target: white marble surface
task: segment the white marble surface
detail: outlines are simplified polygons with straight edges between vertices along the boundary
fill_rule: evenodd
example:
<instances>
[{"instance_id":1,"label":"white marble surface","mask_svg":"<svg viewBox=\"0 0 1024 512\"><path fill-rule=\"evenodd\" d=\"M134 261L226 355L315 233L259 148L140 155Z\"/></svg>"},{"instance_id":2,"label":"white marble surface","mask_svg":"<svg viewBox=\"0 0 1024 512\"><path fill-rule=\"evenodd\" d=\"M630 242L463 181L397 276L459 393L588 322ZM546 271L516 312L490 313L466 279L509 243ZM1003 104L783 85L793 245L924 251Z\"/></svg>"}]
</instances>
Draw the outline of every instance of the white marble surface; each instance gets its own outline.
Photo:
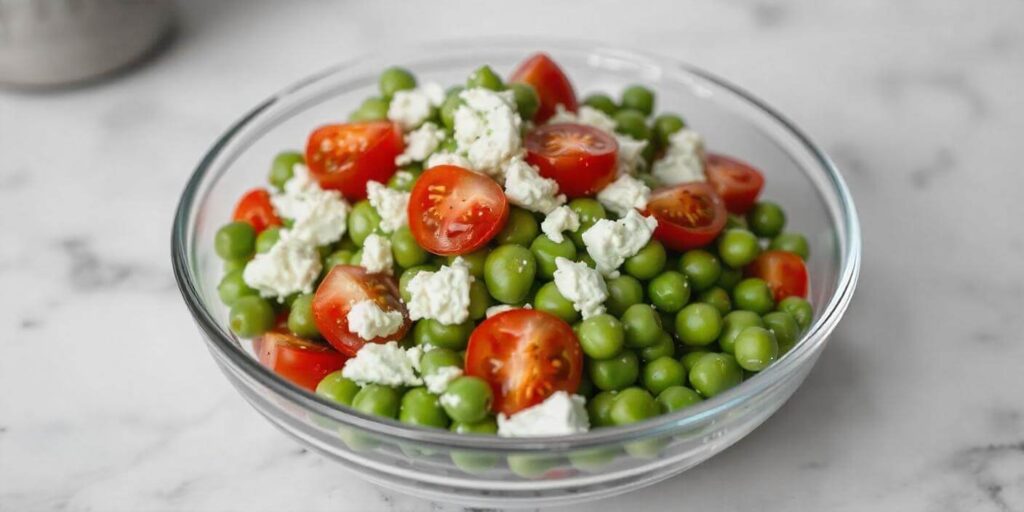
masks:
<instances>
[{"instance_id":1,"label":"white marble surface","mask_svg":"<svg viewBox=\"0 0 1024 512\"><path fill-rule=\"evenodd\" d=\"M1019 1L787 2L749 1L649 2L621 13L613 1L549 1L489 2L198 2L183 4L180 36L159 59L107 83L60 93L34 95L0 92L0 474L0 510L458 510L450 505L423 502L370 487L284 437L247 406L220 375L200 342L171 277L168 242L172 209L192 167L226 125L271 91L326 64L381 44L400 45L427 39L490 34L583 37L657 51L689 60L745 86L794 118L837 159L859 204L866 241L862 279L854 304L807 383L778 414L738 445L680 477L635 494L565 510L873 510L1024 511L1024 201L1024 172L1019 154L1024 134L1024 4Z\"/></svg>"}]
</instances>

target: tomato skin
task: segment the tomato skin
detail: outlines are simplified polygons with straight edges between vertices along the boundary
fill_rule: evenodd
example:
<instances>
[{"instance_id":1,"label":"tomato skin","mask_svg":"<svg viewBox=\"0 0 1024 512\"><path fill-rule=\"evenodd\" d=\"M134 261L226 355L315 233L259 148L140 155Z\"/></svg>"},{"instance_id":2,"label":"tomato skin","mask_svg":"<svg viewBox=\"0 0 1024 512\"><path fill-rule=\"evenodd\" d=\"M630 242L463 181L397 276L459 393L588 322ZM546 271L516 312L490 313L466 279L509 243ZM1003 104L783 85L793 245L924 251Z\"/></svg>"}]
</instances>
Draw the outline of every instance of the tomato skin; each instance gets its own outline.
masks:
<instances>
[{"instance_id":1,"label":"tomato skin","mask_svg":"<svg viewBox=\"0 0 1024 512\"><path fill-rule=\"evenodd\" d=\"M503 190L495 181L486 176L453 165L441 165L426 170L417 180L411 191L407 212L410 230L419 245L431 253L442 255L452 255L469 253L482 247L501 231L508 219L509 205Z\"/></svg>"},{"instance_id":2,"label":"tomato skin","mask_svg":"<svg viewBox=\"0 0 1024 512\"><path fill-rule=\"evenodd\" d=\"M526 161L538 168L542 176L555 180L559 186L559 191L569 198L592 196L609 184L615 179L618 144L614 138L603 131L590 126L572 123L555 123L541 126L528 133L524 142L527 152Z\"/></svg>"},{"instance_id":3,"label":"tomato skin","mask_svg":"<svg viewBox=\"0 0 1024 512\"><path fill-rule=\"evenodd\" d=\"M706 174L708 181L723 200L728 211L735 214L745 214L755 203L764 185L764 178L762 173L751 165L736 159L722 155L714 154L708 154L706 160Z\"/></svg>"},{"instance_id":4,"label":"tomato skin","mask_svg":"<svg viewBox=\"0 0 1024 512\"><path fill-rule=\"evenodd\" d=\"M318 128L311 133L306 146L306 162L311 174L323 189L339 190L348 200L360 200L366 198L366 185L368 181L387 182L397 169L395 158L405 150L401 129L396 124L385 121L370 121L327 125Z\"/></svg>"},{"instance_id":5,"label":"tomato skin","mask_svg":"<svg viewBox=\"0 0 1024 512\"><path fill-rule=\"evenodd\" d=\"M567 111L576 112L579 107L573 87L568 78L558 65L547 55L543 53L537 53L521 63L511 75L509 81L530 84L538 94L540 104L533 120L539 124L548 120L556 111L556 106L561 103Z\"/></svg>"},{"instance_id":6,"label":"tomato skin","mask_svg":"<svg viewBox=\"0 0 1024 512\"><path fill-rule=\"evenodd\" d=\"M407 332L411 323L406 308L400 300L398 286L393 277L378 273L369 273L363 267L348 265L337 265L325 277L316 291L312 303L313 316L319 331L329 344L343 354L349 356L355 356L359 349L368 342L383 343L401 339ZM378 338L368 341L349 331L347 315L353 304L364 300L374 300L384 311L400 311L404 318L403 325L392 335Z\"/></svg>"},{"instance_id":7,"label":"tomato skin","mask_svg":"<svg viewBox=\"0 0 1024 512\"><path fill-rule=\"evenodd\" d=\"M692 182L656 190L651 194L645 213L653 216L659 221L653 236L670 248L680 252L705 246L712 242L725 227L727 215L724 203L708 184L700 182Z\"/></svg>"},{"instance_id":8,"label":"tomato skin","mask_svg":"<svg viewBox=\"0 0 1024 512\"><path fill-rule=\"evenodd\" d=\"M768 250L759 255L746 269L747 275L763 279L772 291L776 302L791 296L806 298L809 291L809 275L805 264L800 256L792 252L776 250Z\"/></svg>"},{"instance_id":9,"label":"tomato skin","mask_svg":"<svg viewBox=\"0 0 1024 512\"><path fill-rule=\"evenodd\" d=\"M342 368L348 358L329 347L282 332L271 331L253 340L253 346L259 362L287 380L309 391L314 391L317 385L326 375Z\"/></svg>"},{"instance_id":10,"label":"tomato skin","mask_svg":"<svg viewBox=\"0 0 1024 512\"><path fill-rule=\"evenodd\" d=\"M489 383L494 394L493 411L510 415L541 402L556 391L577 392L582 375L583 354L574 331L566 322L548 313L527 309L515 309L495 315L479 324L470 336L465 357L465 374L484 379Z\"/></svg>"},{"instance_id":11,"label":"tomato skin","mask_svg":"<svg viewBox=\"0 0 1024 512\"><path fill-rule=\"evenodd\" d=\"M252 225L257 234L269 227L282 225L282 221L277 215L270 201L270 196L268 191L263 188L255 188L244 194L237 204L233 214L233 220L246 222Z\"/></svg>"}]
</instances>

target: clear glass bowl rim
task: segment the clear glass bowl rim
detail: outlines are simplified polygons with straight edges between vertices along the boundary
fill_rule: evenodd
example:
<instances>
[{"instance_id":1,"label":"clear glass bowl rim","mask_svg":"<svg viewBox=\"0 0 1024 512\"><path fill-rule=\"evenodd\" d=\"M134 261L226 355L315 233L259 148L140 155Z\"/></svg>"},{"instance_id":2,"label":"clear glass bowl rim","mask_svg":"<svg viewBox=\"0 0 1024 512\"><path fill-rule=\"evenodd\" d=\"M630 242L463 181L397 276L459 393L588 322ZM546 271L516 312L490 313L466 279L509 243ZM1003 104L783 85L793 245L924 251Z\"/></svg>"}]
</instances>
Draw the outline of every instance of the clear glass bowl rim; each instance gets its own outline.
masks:
<instances>
[{"instance_id":1,"label":"clear glass bowl rim","mask_svg":"<svg viewBox=\"0 0 1024 512\"><path fill-rule=\"evenodd\" d=\"M828 156L785 116L743 89L702 69L678 60L641 51L578 40L504 38L476 39L457 39L426 44L417 49L416 55L465 49L470 46L483 54L489 49L519 48L526 54L540 48L556 51L612 55L618 58L676 68L734 94L779 124L813 156L831 183L838 199L846 234L845 251L840 254L839 281L824 310L795 347L768 368L734 388L694 406L632 425L604 428L582 434L554 437L514 438L460 435L443 430L419 428L357 412L296 387L263 366L240 347L229 332L205 308L192 271L194 245L189 237L192 232L189 224L201 185L206 180L217 157L235 136L272 105L289 100L290 95L320 82L345 73L350 67L366 61L389 62L389 52L368 53L342 62L301 79L260 103L234 123L205 154L184 189L174 219L171 244L172 262L176 281L191 314L216 351L215 355L239 372L305 409L332 419L343 425L368 431L374 435L443 448L501 452L540 452L577 449L622 443L686 429L735 408L766 391L806 360L814 356L838 323L852 298L859 274L861 253L861 233L853 199L838 169Z\"/></svg>"}]
</instances>

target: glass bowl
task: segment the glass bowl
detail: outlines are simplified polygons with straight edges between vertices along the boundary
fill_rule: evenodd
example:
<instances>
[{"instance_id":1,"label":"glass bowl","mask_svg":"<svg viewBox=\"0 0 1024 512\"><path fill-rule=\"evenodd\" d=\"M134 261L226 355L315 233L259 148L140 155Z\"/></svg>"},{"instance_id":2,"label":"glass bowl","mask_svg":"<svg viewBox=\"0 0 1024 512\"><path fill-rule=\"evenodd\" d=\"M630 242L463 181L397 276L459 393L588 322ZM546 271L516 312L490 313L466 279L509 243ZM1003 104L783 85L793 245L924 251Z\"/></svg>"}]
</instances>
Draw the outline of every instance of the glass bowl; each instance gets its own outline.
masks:
<instances>
[{"instance_id":1,"label":"glass bowl","mask_svg":"<svg viewBox=\"0 0 1024 512\"><path fill-rule=\"evenodd\" d=\"M855 208L846 185L831 160L788 120L741 89L694 67L666 58L585 44L545 41L466 41L424 46L407 52L361 57L307 78L262 102L236 122L205 155L183 192L173 228L172 251L176 280L215 361L242 395L272 423L307 446L348 467L362 477L381 486L426 498L485 507L541 506L595 499L642 488L687 470L735 443L772 415L789 398L810 371L851 300L858 274L861 243ZM545 438L506 438L458 435L442 430L428 430L365 415L330 402L288 383L259 364L246 341L237 339L227 328L227 309L220 303L216 289L222 268L212 246L215 231L229 219L235 201L247 188L264 183L271 158L282 149L303 147L308 134L315 126L344 119L364 98L376 94L377 75L387 65L402 65L412 70L422 82L461 83L469 72L485 62L505 73L528 54L546 50L566 71L582 95L600 90L614 96L629 84L642 83L657 91L658 110L682 113L688 124L704 134L710 149L749 161L766 172L764 196L785 205L790 227L807 235L810 243L811 302L817 312L812 326L795 347L773 365L734 388L700 404L630 426L604 428L580 435Z\"/></svg>"}]
</instances>

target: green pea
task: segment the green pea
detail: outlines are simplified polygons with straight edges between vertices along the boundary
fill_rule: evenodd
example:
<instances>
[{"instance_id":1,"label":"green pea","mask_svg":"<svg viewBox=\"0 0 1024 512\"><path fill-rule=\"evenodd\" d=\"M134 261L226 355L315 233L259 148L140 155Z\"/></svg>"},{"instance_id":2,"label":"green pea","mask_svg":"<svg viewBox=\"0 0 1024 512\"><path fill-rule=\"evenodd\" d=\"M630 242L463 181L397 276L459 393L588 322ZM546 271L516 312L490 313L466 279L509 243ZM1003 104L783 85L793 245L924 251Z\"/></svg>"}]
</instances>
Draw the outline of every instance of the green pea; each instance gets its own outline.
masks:
<instances>
[{"instance_id":1,"label":"green pea","mask_svg":"<svg viewBox=\"0 0 1024 512\"><path fill-rule=\"evenodd\" d=\"M360 389L357 383L342 376L342 371L338 370L327 375L319 382L315 390L316 394L330 400L343 405L350 406L353 402L355 396Z\"/></svg>"},{"instance_id":2,"label":"green pea","mask_svg":"<svg viewBox=\"0 0 1024 512\"><path fill-rule=\"evenodd\" d=\"M517 244L528 248L540 232L538 222L531 212L520 208L514 207L510 209L508 219L504 227L494 239L499 244Z\"/></svg>"},{"instance_id":3,"label":"green pea","mask_svg":"<svg viewBox=\"0 0 1024 512\"><path fill-rule=\"evenodd\" d=\"M497 434L498 427L494 417L488 416L481 420L476 422L466 422L452 421L450 429L453 432L463 434L492 435Z\"/></svg>"},{"instance_id":4,"label":"green pea","mask_svg":"<svg viewBox=\"0 0 1024 512\"><path fill-rule=\"evenodd\" d=\"M442 406L452 420L463 423L476 423L486 418L491 407L493 396L490 386L483 380L477 377L463 376L452 381L442 396L440 402Z\"/></svg>"},{"instance_id":5,"label":"green pea","mask_svg":"<svg viewBox=\"0 0 1024 512\"><path fill-rule=\"evenodd\" d=\"M734 349L735 358L740 367L748 371L759 372L768 366L778 357L779 347L775 335L770 331L764 328L755 326L745 328L736 338Z\"/></svg>"},{"instance_id":6,"label":"green pea","mask_svg":"<svg viewBox=\"0 0 1024 512\"><path fill-rule=\"evenodd\" d=\"M396 263L403 268L408 268L425 263L429 257L429 253L419 246L412 234L408 226L402 226L395 230L391 235L392 252Z\"/></svg>"},{"instance_id":7,"label":"green pea","mask_svg":"<svg viewBox=\"0 0 1024 512\"><path fill-rule=\"evenodd\" d=\"M599 220L607 218L607 214L604 208L597 200L589 198L577 198L569 202L568 205L578 216L580 220L580 228L568 234L578 249L584 249L585 245L582 239L582 234L591 227Z\"/></svg>"},{"instance_id":8,"label":"green pea","mask_svg":"<svg viewBox=\"0 0 1024 512\"><path fill-rule=\"evenodd\" d=\"M779 302L777 309L791 314L797 323L801 332L805 331L811 324L813 320L813 308L807 300L794 296L786 298Z\"/></svg>"},{"instance_id":9,"label":"green pea","mask_svg":"<svg viewBox=\"0 0 1024 512\"><path fill-rule=\"evenodd\" d=\"M313 316L312 308L313 294L301 294L292 302L287 321L288 329L297 336L307 338L317 338L321 336Z\"/></svg>"},{"instance_id":10,"label":"green pea","mask_svg":"<svg viewBox=\"0 0 1024 512\"><path fill-rule=\"evenodd\" d=\"M471 253L459 255L454 255L447 257L446 263L449 265L453 264L456 259L461 258L468 268L471 275L477 278L482 278L484 275L485 262L490 249L484 248Z\"/></svg>"},{"instance_id":11,"label":"green pea","mask_svg":"<svg viewBox=\"0 0 1024 512\"><path fill-rule=\"evenodd\" d=\"M735 228L726 230L719 239L718 244L718 250L722 261L731 267L738 269L752 262L760 254L760 247L756 235L749 231L743 229Z\"/></svg>"},{"instance_id":12,"label":"green pea","mask_svg":"<svg viewBox=\"0 0 1024 512\"><path fill-rule=\"evenodd\" d=\"M792 252L798 255L805 261L809 258L809 245L807 240L803 235L796 233L787 233L778 234L770 243L770 249Z\"/></svg>"},{"instance_id":13,"label":"green pea","mask_svg":"<svg viewBox=\"0 0 1024 512\"><path fill-rule=\"evenodd\" d=\"M571 465L578 470L589 472L597 472L615 459L618 450L611 448L591 448L582 450L574 451L569 453L568 458Z\"/></svg>"},{"instance_id":14,"label":"green pea","mask_svg":"<svg viewBox=\"0 0 1024 512\"><path fill-rule=\"evenodd\" d=\"M644 386L652 394L657 395L666 389L672 386L683 386L686 382L686 374L685 369L681 362L669 357L662 357L646 364L643 369L641 378Z\"/></svg>"},{"instance_id":15,"label":"green pea","mask_svg":"<svg viewBox=\"0 0 1024 512\"><path fill-rule=\"evenodd\" d=\"M539 478L552 469L559 465L559 458L549 455L525 454L511 454L507 456L507 464L511 472L521 477L530 479Z\"/></svg>"},{"instance_id":16,"label":"green pea","mask_svg":"<svg viewBox=\"0 0 1024 512\"><path fill-rule=\"evenodd\" d=\"M391 67L384 70L380 76L379 81L379 88L382 95L386 98L391 98L395 92L412 89L416 88L417 82L413 74L409 71L403 68L397 67Z\"/></svg>"},{"instance_id":17,"label":"green pea","mask_svg":"<svg viewBox=\"0 0 1024 512\"><path fill-rule=\"evenodd\" d=\"M483 88L495 91L502 91L505 87L502 80L493 70L490 66L484 65L471 73L467 79L466 88Z\"/></svg>"},{"instance_id":18,"label":"green pea","mask_svg":"<svg viewBox=\"0 0 1024 512\"><path fill-rule=\"evenodd\" d=\"M347 236L343 236L342 239L335 243L335 250L346 250L354 252L360 248L351 238Z\"/></svg>"},{"instance_id":19,"label":"green pea","mask_svg":"<svg viewBox=\"0 0 1024 512\"><path fill-rule=\"evenodd\" d=\"M462 368L463 364L463 360L454 350L443 348L435 348L424 353L421 358L420 365L420 370L423 375L433 375L441 368L454 366Z\"/></svg>"},{"instance_id":20,"label":"green pea","mask_svg":"<svg viewBox=\"0 0 1024 512\"><path fill-rule=\"evenodd\" d=\"M743 379L743 370L731 354L712 353L704 356L695 363L689 374L690 385L705 398L709 398L721 393L741 383Z\"/></svg>"},{"instance_id":21,"label":"green pea","mask_svg":"<svg viewBox=\"0 0 1024 512\"><path fill-rule=\"evenodd\" d=\"M766 328L774 335L777 342L778 353L783 354L787 352L795 345L798 340L800 328L796 320L790 313L783 311L774 311L763 316L763 320Z\"/></svg>"},{"instance_id":22,"label":"green pea","mask_svg":"<svg viewBox=\"0 0 1024 512\"><path fill-rule=\"evenodd\" d=\"M728 291L733 290L736 285L742 280L743 276L741 269L723 268L721 275L717 281L716 285Z\"/></svg>"},{"instance_id":23,"label":"green pea","mask_svg":"<svg viewBox=\"0 0 1024 512\"><path fill-rule=\"evenodd\" d=\"M255 248L257 253L266 253L277 243L280 238L280 234L281 228L277 227L269 227L256 236Z\"/></svg>"},{"instance_id":24,"label":"green pea","mask_svg":"<svg viewBox=\"0 0 1024 512\"><path fill-rule=\"evenodd\" d=\"M731 300L728 292L718 286L707 289L699 294L698 301L709 304L715 307L723 315L728 314L732 308Z\"/></svg>"},{"instance_id":25,"label":"green pea","mask_svg":"<svg viewBox=\"0 0 1024 512\"><path fill-rule=\"evenodd\" d=\"M764 238L771 238L780 234L786 223L786 217L784 212L778 204L766 201L762 201L755 204L751 210L747 213L747 220L751 230L758 236Z\"/></svg>"},{"instance_id":26,"label":"green pea","mask_svg":"<svg viewBox=\"0 0 1024 512\"><path fill-rule=\"evenodd\" d=\"M616 396L609 413L612 423L618 426L631 424L651 418L659 414L660 409L657 403L648 391L637 387L630 387L619 392Z\"/></svg>"},{"instance_id":27,"label":"green pea","mask_svg":"<svg viewBox=\"0 0 1024 512\"><path fill-rule=\"evenodd\" d=\"M580 316L579 312L575 310L573 302L565 298L558 290L554 282L548 282L541 286L535 296L533 304L534 309L552 314L571 324L578 320Z\"/></svg>"},{"instance_id":28,"label":"green pea","mask_svg":"<svg viewBox=\"0 0 1024 512\"><path fill-rule=\"evenodd\" d=\"M439 428L448 428L449 419L439 402L438 397L423 387L417 387L406 392L401 400L398 420L404 423L420 426Z\"/></svg>"},{"instance_id":29,"label":"green pea","mask_svg":"<svg viewBox=\"0 0 1024 512\"><path fill-rule=\"evenodd\" d=\"M528 297L535 279L536 269L536 262L531 252L523 246L514 244L500 245L490 253L485 262L485 270L484 277L487 288L493 298L505 304L520 304Z\"/></svg>"},{"instance_id":30,"label":"green pea","mask_svg":"<svg viewBox=\"0 0 1024 512\"><path fill-rule=\"evenodd\" d=\"M245 267L248 263L249 259L229 259L223 261L223 269L225 273L230 273L236 270L243 271Z\"/></svg>"},{"instance_id":31,"label":"green pea","mask_svg":"<svg viewBox=\"0 0 1024 512\"><path fill-rule=\"evenodd\" d=\"M439 114L443 125L450 130L454 130L454 117L457 110L463 103L460 94L464 89L458 86L448 91L446 97L439 110Z\"/></svg>"},{"instance_id":32,"label":"green pea","mask_svg":"<svg viewBox=\"0 0 1024 512\"><path fill-rule=\"evenodd\" d=\"M393 419L397 417L400 408L401 396L397 389L377 384L366 384L353 398L352 403L352 407L356 410L364 413Z\"/></svg>"},{"instance_id":33,"label":"green pea","mask_svg":"<svg viewBox=\"0 0 1024 512\"><path fill-rule=\"evenodd\" d=\"M474 280L470 286L470 294L469 315L472 320L479 320L486 317L486 310L493 305L493 301L484 283L479 280Z\"/></svg>"},{"instance_id":34,"label":"green pea","mask_svg":"<svg viewBox=\"0 0 1024 512\"><path fill-rule=\"evenodd\" d=\"M671 335L666 332L662 331L656 343L640 350L640 359L645 362L653 361L662 357L673 357L675 353L675 342Z\"/></svg>"},{"instance_id":35,"label":"green pea","mask_svg":"<svg viewBox=\"0 0 1024 512\"><path fill-rule=\"evenodd\" d=\"M592 427L604 427L613 425L610 415L611 407L616 395L613 391L603 391L598 393L587 402L587 407L589 419Z\"/></svg>"},{"instance_id":36,"label":"green pea","mask_svg":"<svg viewBox=\"0 0 1024 512\"><path fill-rule=\"evenodd\" d=\"M214 242L215 251L221 258L226 260L241 259L247 259L253 255L255 248L255 241L256 235L255 231L251 225L245 222L237 221L227 224L219 229L215 235Z\"/></svg>"},{"instance_id":37,"label":"green pea","mask_svg":"<svg viewBox=\"0 0 1024 512\"><path fill-rule=\"evenodd\" d=\"M472 330L475 326L471 319L459 324L447 325L433 319L420 319L413 328L413 338L418 346L428 345L455 350L461 350L465 348Z\"/></svg>"},{"instance_id":38,"label":"green pea","mask_svg":"<svg viewBox=\"0 0 1024 512\"><path fill-rule=\"evenodd\" d=\"M643 286L636 278L626 275L620 275L620 276L606 280L606 286L608 290L608 298L605 303L607 309L612 315L620 316L625 313L628 308L643 301Z\"/></svg>"},{"instance_id":39,"label":"green pea","mask_svg":"<svg viewBox=\"0 0 1024 512\"><path fill-rule=\"evenodd\" d=\"M682 255L679 265L680 271L686 275L690 283L695 291L701 291L709 288L715 284L721 276L722 268L720 261L712 254L706 251L697 249L688 251Z\"/></svg>"},{"instance_id":40,"label":"green pea","mask_svg":"<svg viewBox=\"0 0 1024 512\"><path fill-rule=\"evenodd\" d=\"M388 99L375 97L369 97L358 108L349 115L349 120L354 122L373 121L386 120L389 107L389 103Z\"/></svg>"},{"instance_id":41,"label":"green pea","mask_svg":"<svg viewBox=\"0 0 1024 512\"><path fill-rule=\"evenodd\" d=\"M241 338L250 338L261 335L273 327L274 319L274 310L268 301L256 295L248 295L236 299L232 305L229 315L229 324L232 331Z\"/></svg>"},{"instance_id":42,"label":"green pea","mask_svg":"<svg viewBox=\"0 0 1024 512\"><path fill-rule=\"evenodd\" d=\"M561 243L556 243L546 236L537 236L530 245L530 249L536 260L540 277L549 280L553 278L553 274L556 269L555 259L559 257L563 257L570 260L575 260L577 256L577 252L576 247L570 239L563 239Z\"/></svg>"},{"instance_id":43,"label":"green pea","mask_svg":"<svg viewBox=\"0 0 1024 512\"><path fill-rule=\"evenodd\" d=\"M513 91L518 111L522 120L532 120L536 113L540 105L539 97L536 91L531 85L524 83L513 83L508 87Z\"/></svg>"},{"instance_id":44,"label":"green pea","mask_svg":"<svg viewBox=\"0 0 1024 512\"><path fill-rule=\"evenodd\" d=\"M600 93L596 93L590 95L584 99L583 104L596 109L604 113L609 116L613 116L619 108L612 99L612 98L605 94Z\"/></svg>"},{"instance_id":45,"label":"green pea","mask_svg":"<svg viewBox=\"0 0 1024 512\"><path fill-rule=\"evenodd\" d=\"M449 454L454 464L462 470L468 473L477 473L488 470L496 465L498 461L498 456L492 453L476 451L453 451ZM495 435L497 431L497 425L494 417L488 417L478 422L470 423L452 422L450 428L452 432L465 435Z\"/></svg>"},{"instance_id":46,"label":"green pea","mask_svg":"<svg viewBox=\"0 0 1024 512\"><path fill-rule=\"evenodd\" d=\"M633 304L622 314L622 322L624 329L626 346L630 348L644 348L656 344L660 339L663 333L660 317L654 308L646 304Z\"/></svg>"},{"instance_id":47,"label":"green pea","mask_svg":"<svg viewBox=\"0 0 1024 512\"><path fill-rule=\"evenodd\" d=\"M664 270L667 257L666 251L663 245L657 240L651 240L634 255L626 259L623 267L627 273L636 278L642 280L648 280L658 275Z\"/></svg>"},{"instance_id":48,"label":"green pea","mask_svg":"<svg viewBox=\"0 0 1024 512\"><path fill-rule=\"evenodd\" d=\"M624 389L634 384L639 376L639 362L635 352L628 350L622 350L618 355L610 359L589 361L589 374L594 385L603 391L611 391Z\"/></svg>"},{"instance_id":49,"label":"green pea","mask_svg":"<svg viewBox=\"0 0 1024 512\"><path fill-rule=\"evenodd\" d=\"M738 283L733 290L733 303L737 309L752 311L761 315L768 313L774 308L774 298L771 290L765 281L759 278L747 278Z\"/></svg>"},{"instance_id":50,"label":"green pea","mask_svg":"<svg viewBox=\"0 0 1024 512\"><path fill-rule=\"evenodd\" d=\"M268 182L276 189L281 192L284 188L284 185L294 176L293 166L304 163L304 159L301 153L290 151L277 154L272 162L268 178Z\"/></svg>"},{"instance_id":51,"label":"green pea","mask_svg":"<svg viewBox=\"0 0 1024 512\"><path fill-rule=\"evenodd\" d=\"M591 358L600 360L613 358L621 352L625 341L625 336L623 326L615 317L607 314L599 314L583 320L579 329L579 343L584 353Z\"/></svg>"},{"instance_id":52,"label":"green pea","mask_svg":"<svg viewBox=\"0 0 1024 512\"><path fill-rule=\"evenodd\" d=\"M731 229L741 229L748 230L749 228L747 221L745 216L738 214L733 214L731 213L727 215L727 220L725 228L726 230Z\"/></svg>"},{"instance_id":53,"label":"green pea","mask_svg":"<svg viewBox=\"0 0 1024 512\"><path fill-rule=\"evenodd\" d=\"M250 287L244 281L242 269L237 269L225 274L218 286L218 294L222 302L226 305L230 306L240 297L256 295L259 293Z\"/></svg>"},{"instance_id":54,"label":"green pea","mask_svg":"<svg viewBox=\"0 0 1024 512\"><path fill-rule=\"evenodd\" d=\"M427 264L408 268L402 272L399 278L399 289L402 300L407 303L411 300L411 296L408 290L408 284L416 274L424 271L428 271L432 272L437 270L436 266Z\"/></svg>"},{"instance_id":55,"label":"green pea","mask_svg":"<svg viewBox=\"0 0 1024 512\"><path fill-rule=\"evenodd\" d=\"M669 413L694 405L703 401L703 399L695 390L679 385L677 386L670 386L659 393L656 399L663 411Z\"/></svg>"},{"instance_id":56,"label":"green pea","mask_svg":"<svg viewBox=\"0 0 1024 512\"><path fill-rule=\"evenodd\" d=\"M586 253L582 253L577 255L577 261L585 263L588 267L592 269L596 269L596 263L590 255Z\"/></svg>"},{"instance_id":57,"label":"green pea","mask_svg":"<svg viewBox=\"0 0 1024 512\"><path fill-rule=\"evenodd\" d=\"M357 246L362 246L366 238L378 229L381 219L379 215L366 199L356 203L353 207L347 219L348 229L349 235Z\"/></svg>"},{"instance_id":58,"label":"green pea","mask_svg":"<svg viewBox=\"0 0 1024 512\"><path fill-rule=\"evenodd\" d=\"M655 100L655 95L653 91L648 88L641 85L633 85L626 88L622 94L621 104L624 108L628 108L636 110L640 112L645 116L649 116L653 112Z\"/></svg>"},{"instance_id":59,"label":"green pea","mask_svg":"<svg viewBox=\"0 0 1024 512\"><path fill-rule=\"evenodd\" d=\"M660 147L663 148L670 146L670 137L681 130L686 127L685 121L680 116L673 114L661 114L655 118L654 125L654 129L655 139Z\"/></svg>"},{"instance_id":60,"label":"green pea","mask_svg":"<svg viewBox=\"0 0 1024 512\"><path fill-rule=\"evenodd\" d=\"M700 349L691 351L682 356L681 362L688 374L692 372L693 367L703 356L714 352L705 349L708 347L701 347Z\"/></svg>"},{"instance_id":61,"label":"green pea","mask_svg":"<svg viewBox=\"0 0 1024 512\"><path fill-rule=\"evenodd\" d=\"M703 346L713 343L721 333L722 327L722 318L720 312L712 305L701 303L693 303L682 309L676 317L676 333L683 344L694 346Z\"/></svg>"},{"instance_id":62,"label":"green pea","mask_svg":"<svg viewBox=\"0 0 1024 512\"><path fill-rule=\"evenodd\" d=\"M719 339L719 343L723 351L730 354L734 353L734 347L735 341L740 332L750 326L764 327L764 323L759 314L750 311L739 310L728 313L724 318L722 333Z\"/></svg>"},{"instance_id":63,"label":"green pea","mask_svg":"<svg viewBox=\"0 0 1024 512\"><path fill-rule=\"evenodd\" d=\"M613 117L616 123L616 132L629 136L637 140L648 140L651 136L650 128L646 124L646 116L641 112L635 109L623 108L617 112Z\"/></svg>"},{"instance_id":64,"label":"green pea","mask_svg":"<svg viewBox=\"0 0 1024 512\"><path fill-rule=\"evenodd\" d=\"M648 296L652 304L662 311L669 313L674 313L682 309L689 300L691 292L689 281L682 273L674 271L665 271L650 281L648 285Z\"/></svg>"}]
</instances>

